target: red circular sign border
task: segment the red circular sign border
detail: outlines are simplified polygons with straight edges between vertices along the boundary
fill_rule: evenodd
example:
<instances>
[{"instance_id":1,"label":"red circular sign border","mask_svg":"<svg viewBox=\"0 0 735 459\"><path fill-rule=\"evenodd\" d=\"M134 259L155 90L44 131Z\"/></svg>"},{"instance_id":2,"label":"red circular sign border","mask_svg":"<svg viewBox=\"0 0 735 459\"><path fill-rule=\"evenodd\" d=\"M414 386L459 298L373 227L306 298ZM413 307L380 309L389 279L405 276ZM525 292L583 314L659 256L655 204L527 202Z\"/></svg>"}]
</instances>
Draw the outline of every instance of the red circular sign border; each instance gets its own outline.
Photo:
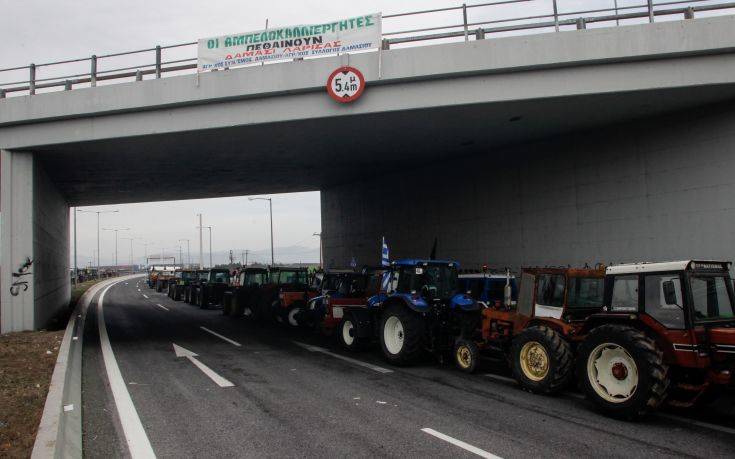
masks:
<instances>
[{"instance_id":1,"label":"red circular sign border","mask_svg":"<svg viewBox=\"0 0 735 459\"><path fill-rule=\"evenodd\" d=\"M353 102L361 97L365 88L365 78L361 71L354 67L350 66L342 66L333 71L330 75L327 80L326 88L329 95L332 99L339 103L345 104ZM355 73L360 81L360 88L355 95L346 99L337 95L332 89L332 81L339 73L343 73L349 71Z\"/></svg>"}]
</instances>

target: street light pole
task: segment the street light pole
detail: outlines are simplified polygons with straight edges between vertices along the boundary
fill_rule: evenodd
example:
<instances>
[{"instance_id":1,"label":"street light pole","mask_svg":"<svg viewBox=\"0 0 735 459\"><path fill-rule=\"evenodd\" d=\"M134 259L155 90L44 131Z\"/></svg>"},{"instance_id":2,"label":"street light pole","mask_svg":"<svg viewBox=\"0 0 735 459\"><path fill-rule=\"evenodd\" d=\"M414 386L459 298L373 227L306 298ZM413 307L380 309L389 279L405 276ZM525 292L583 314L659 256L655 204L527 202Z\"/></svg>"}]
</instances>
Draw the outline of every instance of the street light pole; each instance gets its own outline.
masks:
<instances>
[{"instance_id":1,"label":"street light pole","mask_svg":"<svg viewBox=\"0 0 735 459\"><path fill-rule=\"evenodd\" d=\"M275 265L274 260L274 252L273 229L273 223L272 202L272 198L249 197L248 199L251 201L258 200L265 200L269 202L270 224L270 231L271 253L271 266Z\"/></svg>"},{"instance_id":2,"label":"street light pole","mask_svg":"<svg viewBox=\"0 0 735 459\"><path fill-rule=\"evenodd\" d=\"M116 274L119 274L118 249L118 241L119 231L127 231L131 229L129 228L103 228L103 230L108 231L114 231L115 233L115 270Z\"/></svg>"},{"instance_id":3,"label":"street light pole","mask_svg":"<svg viewBox=\"0 0 735 459\"><path fill-rule=\"evenodd\" d=\"M118 210L96 211L92 211L80 209L77 209L77 212L93 213L97 213L97 279L99 279L100 273L100 260L101 256L100 247L100 214L105 213L117 213L120 211Z\"/></svg>"},{"instance_id":4,"label":"street light pole","mask_svg":"<svg viewBox=\"0 0 735 459\"><path fill-rule=\"evenodd\" d=\"M313 233L313 236L318 236L320 245L319 248L319 265L323 270L323 249L321 233L315 233L317 232Z\"/></svg>"},{"instance_id":5,"label":"street light pole","mask_svg":"<svg viewBox=\"0 0 735 459\"><path fill-rule=\"evenodd\" d=\"M190 245L190 240L188 239L179 239L178 242L181 242L186 241L187 243L187 263L189 268L191 268L191 264ZM183 258L182 260L182 266L183 264Z\"/></svg>"},{"instance_id":6,"label":"street light pole","mask_svg":"<svg viewBox=\"0 0 735 459\"><path fill-rule=\"evenodd\" d=\"M199 269L203 269L203 239L202 230L203 232L202 214L200 213L198 214L199 220L199 227L198 225L199 233Z\"/></svg>"},{"instance_id":7,"label":"street light pole","mask_svg":"<svg viewBox=\"0 0 735 459\"><path fill-rule=\"evenodd\" d=\"M209 230L209 247L210 269L214 267L213 263L212 252L212 226L206 226Z\"/></svg>"}]
</instances>

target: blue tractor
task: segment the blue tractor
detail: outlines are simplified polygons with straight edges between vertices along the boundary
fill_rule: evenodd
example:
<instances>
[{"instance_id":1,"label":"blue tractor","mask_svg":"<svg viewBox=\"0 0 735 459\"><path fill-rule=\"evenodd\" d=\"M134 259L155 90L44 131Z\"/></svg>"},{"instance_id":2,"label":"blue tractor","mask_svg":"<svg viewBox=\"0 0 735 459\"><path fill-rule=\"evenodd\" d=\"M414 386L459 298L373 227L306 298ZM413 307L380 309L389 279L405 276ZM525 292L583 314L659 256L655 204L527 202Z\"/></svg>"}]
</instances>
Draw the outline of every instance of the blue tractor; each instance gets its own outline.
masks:
<instances>
[{"instance_id":1,"label":"blue tractor","mask_svg":"<svg viewBox=\"0 0 735 459\"><path fill-rule=\"evenodd\" d=\"M384 291L368 302L368 308L375 310L376 332L385 358L393 364L404 365L413 362L424 351L440 356L453 352L473 352L475 357L479 351L471 340L481 320L480 305L468 295L461 292L458 277L458 263L450 261L406 259L392 262L389 269L384 275Z\"/></svg>"}]
</instances>

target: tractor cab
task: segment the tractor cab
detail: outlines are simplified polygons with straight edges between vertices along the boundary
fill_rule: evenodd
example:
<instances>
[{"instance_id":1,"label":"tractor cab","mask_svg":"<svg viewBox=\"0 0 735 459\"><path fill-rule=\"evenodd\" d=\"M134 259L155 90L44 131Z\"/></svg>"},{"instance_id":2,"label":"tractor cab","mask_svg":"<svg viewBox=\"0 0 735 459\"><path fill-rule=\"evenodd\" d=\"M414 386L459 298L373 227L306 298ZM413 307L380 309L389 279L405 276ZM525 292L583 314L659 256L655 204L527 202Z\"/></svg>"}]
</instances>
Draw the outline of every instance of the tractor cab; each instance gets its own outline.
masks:
<instances>
[{"instance_id":1,"label":"tractor cab","mask_svg":"<svg viewBox=\"0 0 735 459\"><path fill-rule=\"evenodd\" d=\"M459 280L460 290L465 292L479 303L480 307L487 308L492 307L498 309L508 309L516 307L518 296L518 288L516 278L509 273L490 273L483 269L483 272L477 273L467 273L459 275Z\"/></svg>"},{"instance_id":2,"label":"tractor cab","mask_svg":"<svg viewBox=\"0 0 735 459\"><path fill-rule=\"evenodd\" d=\"M428 310L433 305L445 304L448 308L476 309L478 304L467 295L460 293L457 262L448 261L406 259L393 261L388 272L386 293L389 297L402 297L412 309L419 312Z\"/></svg>"},{"instance_id":3,"label":"tractor cab","mask_svg":"<svg viewBox=\"0 0 735 459\"><path fill-rule=\"evenodd\" d=\"M251 288L257 288L269 282L269 274L267 269L263 268L245 268L239 272L237 283L239 287L244 288L248 287Z\"/></svg>"},{"instance_id":4,"label":"tractor cab","mask_svg":"<svg viewBox=\"0 0 735 459\"><path fill-rule=\"evenodd\" d=\"M213 284L229 284L231 275L230 274L229 269L214 268L209 270L206 276L202 280L204 283L212 285Z\"/></svg>"},{"instance_id":5,"label":"tractor cab","mask_svg":"<svg viewBox=\"0 0 735 459\"><path fill-rule=\"evenodd\" d=\"M645 330L653 337L663 352L663 363L676 368L673 389L685 388L694 396L687 399L693 400L713 386L732 384L732 374L735 370L735 295L729 270L730 262L687 260L674 262L627 264L608 267L606 272L605 297L602 317L609 316L625 317L637 327ZM683 398L674 393L671 398Z\"/></svg>"},{"instance_id":6,"label":"tractor cab","mask_svg":"<svg viewBox=\"0 0 735 459\"><path fill-rule=\"evenodd\" d=\"M295 328L299 325L296 316L306 305L309 300L318 294L309 283L309 274L307 268L293 267L271 267L269 272L270 286L264 292L263 303L268 305L272 317L278 322L287 324Z\"/></svg>"}]
</instances>

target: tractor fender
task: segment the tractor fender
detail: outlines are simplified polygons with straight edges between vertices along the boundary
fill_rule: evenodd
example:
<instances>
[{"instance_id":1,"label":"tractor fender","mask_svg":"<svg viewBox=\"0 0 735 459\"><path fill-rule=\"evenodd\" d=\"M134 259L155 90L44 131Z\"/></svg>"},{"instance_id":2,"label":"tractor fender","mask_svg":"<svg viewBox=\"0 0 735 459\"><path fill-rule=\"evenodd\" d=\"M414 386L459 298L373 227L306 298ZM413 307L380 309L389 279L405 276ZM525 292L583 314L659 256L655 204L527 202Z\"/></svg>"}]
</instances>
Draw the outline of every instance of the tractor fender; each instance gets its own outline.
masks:
<instances>
[{"instance_id":1,"label":"tractor fender","mask_svg":"<svg viewBox=\"0 0 735 459\"><path fill-rule=\"evenodd\" d=\"M450 300L450 309L459 309L463 311L476 311L480 309L480 304L466 294L455 294Z\"/></svg>"},{"instance_id":2,"label":"tractor fender","mask_svg":"<svg viewBox=\"0 0 735 459\"><path fill-rule=\"evenodd\" d=\"M593 329L602 325L614 323L615 324L624 324L641 330L647 332L647 328L639 320L633 319L627 314L593 314L585 322L580 334L585 334L589 333Z\"/></svg>"},{"instance_id":3,"label":"tractor fender","mask_svg":"<svg viewBox=\"0 0 735 459\"><path fill-rule=\"evenodd\" d=\"M357 336L361 338L369 338L373 336L374 328L374 321L373 319L374 315L369 310L362 308L348 308L347 310L353 317L355 322L353 325L356 329Z\"/></svg>"},{"instance_id":4,"label":"tractor fender","mask_svg":"<svg viewBox=\"0 0 735 459\"><path fill-rule=\"evenodd\" d=\"M409 294L403 293L396 293L389 296L383 303L381 309L385 310L388 307L395 304L399 304L417 313L423 313L429 311L429 305L423 298Z\"/></svg>"},{"instance_id":5,"label":"tractor fender","mask_svg":"<svg viewBox=\"0 0 735 459\"><path fill-rule=\"evenodd\" d=\"M383 303L389 297L384 293L379 293L372 296L367 299L367 307L372 310L379 309Z\"/></svg>"}]
</instances>

